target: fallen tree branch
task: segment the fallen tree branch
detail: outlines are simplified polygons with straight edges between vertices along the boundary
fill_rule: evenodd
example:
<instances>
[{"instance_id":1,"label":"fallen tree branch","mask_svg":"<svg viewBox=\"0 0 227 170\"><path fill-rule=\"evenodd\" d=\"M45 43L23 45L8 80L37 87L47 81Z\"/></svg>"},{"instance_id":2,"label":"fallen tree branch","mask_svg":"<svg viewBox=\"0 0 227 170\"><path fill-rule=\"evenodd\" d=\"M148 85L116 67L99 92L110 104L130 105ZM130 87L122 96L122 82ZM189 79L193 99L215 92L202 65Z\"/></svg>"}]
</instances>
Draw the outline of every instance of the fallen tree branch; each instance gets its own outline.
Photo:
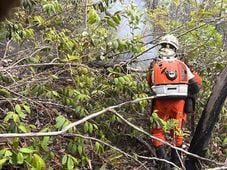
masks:
<instances>
[{"instance_id":1,"label":"fallen tree branch","mask_svg":"<svg viewBox=\"0 0 227 170\"><path fill-rule=\"evenodd\" d=\"M147 132L141 129L133 124L129 122L120 115L113 109L119 108L125 105L137 103L144 100L154 99L155 97L156 96L152 96L148 97L140 98L130 101L128 101L118 104L119 105L110 106L98 112L96 112L85 117L77 121L70 124L63 129L59 131L47 132L39 132L19 133L6 133L0 134L0 138L9 138L20 137L18 138L27 137L33 137L52 136L57 136L65 134L68 130L85 122L102 114L109 111L115 114L124 121L130 126L139 131L143 133L151 138L162 142L170 147L185 153L186 154L191 156L202 160L211 162L221 166L225 164L224 163L220 163L213 160L207 158L201 157L197 155L184 150L184 149L177 147L171 144L156 137L151 135Z\"/></svg>"},{"instance_id":2,"label":"fallen tree branch","mask_svg":"<svg viewBox=\"0 0 227 170\"><path fill-rule=\"evenodd\" d=\"M56 136L61 135L65 133L70 129L85 122L102 114L106 112L112 110L110 109L115 109L123 106L129 104L137 103L138 102L144 100L154 99L156 97L152 96L151 97L139 98L132 101L127 101L123 103L116 105L108 107L100 111L89 115L85 117L80 120L77 121L70 124L63 129L59 131L49 132L39 132L21 133L10 133L0 134L0 138L6 138L23 137L33 137L50 136ZM1 88L5 88L2 86L0 86Z\"/></svg>"}]
</instances>

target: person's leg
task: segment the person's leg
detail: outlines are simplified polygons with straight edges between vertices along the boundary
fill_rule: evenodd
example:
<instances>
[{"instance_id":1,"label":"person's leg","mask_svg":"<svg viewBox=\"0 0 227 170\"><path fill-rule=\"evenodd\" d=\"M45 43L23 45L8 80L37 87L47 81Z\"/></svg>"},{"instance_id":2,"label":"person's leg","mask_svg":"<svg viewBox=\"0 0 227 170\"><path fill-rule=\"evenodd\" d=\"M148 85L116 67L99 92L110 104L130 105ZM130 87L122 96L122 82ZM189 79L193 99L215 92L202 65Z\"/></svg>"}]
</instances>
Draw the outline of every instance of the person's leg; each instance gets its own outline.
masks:
<instances>
[{"instance_id":1,"label":"person's leg","mask_svg":"<svg viewBox=\"0 0 227 170\"><path fill-rule=\"evenodd\" d=\"M157 158L163 159L167 160L167 156L165 150L164 145L160 145L157 149L156 147L156 154ZM158 161L157 164L157 169L164 170L170 170L171 168L170 164L163 161Z\"/></svg>"},{"instance_id":2,"label":"person's leg","mask_svg":"<svg viewBox=\"0 0 227 170\"><path fill-rule=\"evenodd\" d=\"M151 135L155 136L155 137L160 139L164 141L165 141L165 136L164 131L161 124L159 120L161 119L165 121L169 118L168 113L166 111L166 106L164 101L160 100L155 100L154 103L153 109L155 110L156 116L152 115L153 117L153 121L151 123ZM160 140L151 139L151 141L154 147L157 148L162 145L163 145L163 142L159 141Z\"/></svg>"},{"instance_id":3,"label":"person's leg","mask_svg":"<svg viewBox=\"0 0 227 170\"><path fill-rule=\"evenodd\" d=\"M152 128L151 131L151 135L155 137L164 141L165 141L164 130L161 128ZM163 142L159 141L160 140L151 139L151 141L154 147L157 148L162 145L163 145Z\"/></svg>"},{"instance_id":4,"label":"person's leg","mask_svg":"<svg viewBox=\"0 0 227 170\"><path fill-rule=\"evenodd\" d=\"M173 132L173 137L175 145L176 146L181 148L183 144L183 130L182 132L183 125L186 119L186 116L184 112L183 113L184 104L184 100L179 100L179 101L176 105L176 111L174 115L173 113L173 118L176 119L177 123L177 127ZM176 150L172 148L171 151L171 162L175 163L176 165L181 166L182 154L181 152Z\"/></svg>"},{"instance_id":5,"label":"person's leg","mask_svg":"<svg viewBox=\"0 0 227 170\"><path fill-rule=\"evenodd\" d=\"M151 133L151 135L157 138L163 140L161 141L157 140L152 138L151 141L156 150L156 155L158 158L167 160L167 156L165 151L164 144L162 141L165 141L165 133L164 131L158 122L154 121L151 126L152 126ZM156 101L154 105L154 109L157 110L157 114L159 118L164 120L165 122L168 118L168 113L167 115L165 107L163 107L163 102L161 101ZM157 168L161 170L169 170L171 169L169 164L164 162L165 161L158 161L157 164Z\"/></svg>"},{"instance_id":6,"label":"person's leg","mask_svg":"<svg viewBox=\"0 0 227 170\"><path fill-rule=\"evenodd\" d=\"M159 141L160 140L151 139L152 143L155 148L156 153L156 157L158 158L167 160L167 158L163 142ZM165 141L164 130L161 128L154 128L152 129L151 130L151 135L152 135L157 138L162 140ZM162 161L158 161L157 164L157 168L159 168L161 170L170 170L170 166L169 164Z\"/></svg>"}]
</instances>

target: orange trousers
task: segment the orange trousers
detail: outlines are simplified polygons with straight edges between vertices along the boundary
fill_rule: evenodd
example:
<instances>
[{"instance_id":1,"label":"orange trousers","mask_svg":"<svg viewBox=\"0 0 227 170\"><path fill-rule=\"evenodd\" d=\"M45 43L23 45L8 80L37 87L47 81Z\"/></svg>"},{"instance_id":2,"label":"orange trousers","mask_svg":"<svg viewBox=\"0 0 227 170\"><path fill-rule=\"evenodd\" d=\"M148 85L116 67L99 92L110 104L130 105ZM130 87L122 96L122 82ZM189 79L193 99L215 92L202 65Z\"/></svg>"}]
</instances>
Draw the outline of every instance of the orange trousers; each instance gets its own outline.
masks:
<instances>
[{"instance_id":1,"label":"orange trousers","mask_svg":"<svg viewBox=\"0 0 227 170\"><path fill-rule=\"evenodd\" d=\"M181 130L186 119L186 115L184 112L184 106L185 102L184 99L157 99L154 101L153 110L157 110L157 113L159 117L165 121L170 120L168 119L173 119L177 120L177 128ZM156 137L165 141L165 133L163 129L161 128L154 127L152 128L151 129L151 135L155 136ZM175 130L173 129L171 134L174 142L176 146L181 146L183 143L183 136L175 133ZM160 146L164 143L157 140L152 139L152 144L153 142L154 147L158 148Z\"/></svg>"}]
</instances>

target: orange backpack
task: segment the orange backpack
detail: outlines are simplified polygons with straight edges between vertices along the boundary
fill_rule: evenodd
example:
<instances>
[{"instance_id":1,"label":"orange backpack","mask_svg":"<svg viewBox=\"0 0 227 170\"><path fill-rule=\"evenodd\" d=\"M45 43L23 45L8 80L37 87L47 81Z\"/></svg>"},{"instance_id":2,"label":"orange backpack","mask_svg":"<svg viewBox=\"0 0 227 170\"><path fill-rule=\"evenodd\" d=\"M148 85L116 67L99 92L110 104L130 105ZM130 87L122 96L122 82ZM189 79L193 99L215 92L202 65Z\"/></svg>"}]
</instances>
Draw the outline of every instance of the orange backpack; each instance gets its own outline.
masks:
<instances>
[{"instance_id":1,"label":"orange backpack","mask_svg":"<svg viewBox=\"0 0 227 170\"><path fill-rule=\"evenodd\" d=\"M155 85L159 85L178 84L188 84L187 67L183 62L177 59L173 59L175 60L161 60L155 63L153 69L153 76L152 83Z\"/></svg>"}]
</instances>

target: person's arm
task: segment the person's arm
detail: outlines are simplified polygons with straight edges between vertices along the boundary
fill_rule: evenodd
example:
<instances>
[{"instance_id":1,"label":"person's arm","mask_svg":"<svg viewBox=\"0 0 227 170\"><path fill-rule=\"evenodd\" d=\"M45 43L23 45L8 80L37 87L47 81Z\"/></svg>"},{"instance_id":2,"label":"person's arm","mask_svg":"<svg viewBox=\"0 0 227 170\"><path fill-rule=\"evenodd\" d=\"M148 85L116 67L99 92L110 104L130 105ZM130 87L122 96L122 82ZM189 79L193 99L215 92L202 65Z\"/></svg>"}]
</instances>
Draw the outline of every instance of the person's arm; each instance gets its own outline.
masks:
<instances>
[{"instance_id":1,"label":"person's arm","mask_svg":"<svg viewBox=\"0 0 227 170\"><path fill-rule=\"evenodd\" d=\"M188 86L189 94L193 95L198 93L200 89L200 87L198 83L197 83L195 78L193 78L189 80Z\"/></svg>"},{"instance_id":2,"label":"person's arm","mask_svg":"<svg viewBox=\"0 0 227 170\"><path fill-rule=\"evenodd\" d=\"M196 82L197 86L195 91L197 91L197 93L198 93L201 87L202 83L202 79L199 75L195 70L193 66L188 67L190 68L190 70L194 76L194 81Z\"/></svg>"},{"instance_id":3,"label":"person's arm","mask_svg":"<svg viewBox=\"0 0 227 170\"><path fill-rule=\"evenodd\" d=\"M190 70L195 77L195 80L200 87L201 87L202 83L202 79L199 75L195 70L193 66L189 66Z\"/></svg>"},{"instance_id":4,"label":"person's arm","mask_svg":"<svg viewBox=\"0 0 227 170\"><path fill-rule=\"evenodd\" d=\"M199 75L197 74L198 75L193 74L189 67L187 67L188 81L188 87L189 95L193 95L198 93L199 92L202 80L198 78L201 78L197 76ZM201 82L198 81L200 80Z\"/></svg>"}]
</instances>

